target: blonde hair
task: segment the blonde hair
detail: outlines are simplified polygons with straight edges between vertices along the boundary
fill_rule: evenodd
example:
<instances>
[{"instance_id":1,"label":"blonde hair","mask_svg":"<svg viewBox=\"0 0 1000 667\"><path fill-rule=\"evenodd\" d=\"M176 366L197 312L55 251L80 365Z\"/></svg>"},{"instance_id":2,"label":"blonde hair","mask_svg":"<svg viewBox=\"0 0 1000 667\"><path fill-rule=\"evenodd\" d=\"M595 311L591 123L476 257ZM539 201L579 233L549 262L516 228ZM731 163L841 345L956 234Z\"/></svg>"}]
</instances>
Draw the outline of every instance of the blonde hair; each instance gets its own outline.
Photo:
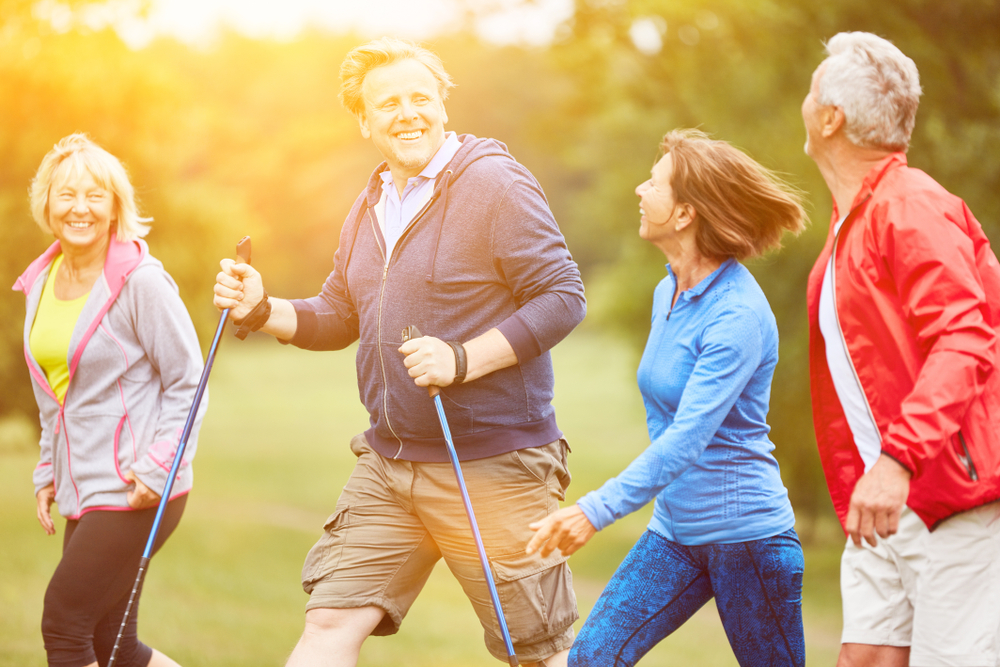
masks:
<instances>
[{"instance_id":1,"label":"blonde hair","mask_svg":"<svg viewBox=\"0 0 1000 667\"><path fill-rule=\"evenodd\" d=\"M339 97L344 107L349 111L359 117L364 114L364 103L362 95L362 87L365 76L373 69L407 59L413 59L427 67L437 81L441 100L447 100L450 89L456 85L445 70L441 58L431 51L412 42L389 37L384 37L356 47L347 54L340 68L341 86Z\"/></svg>"},{"instance_id":2,"label":"blonde hair","mask_svg":"<svg viewBox=\"0 0 1000 667\"><path fill-rule=\"evenodd\" d=\"M134 189L122 164L117 158L99 146L84 133L74 133L60 140L44 157L29 188L30 206L34 220L45 232L52 233L48 220L49 214L49 193L57 170L65 162L69 162L70 173L78 173L85 169L100 186L113 195L116 221L114 225L117 239L124 242L144 237L149 231L152 218L140 216L135 200Z\"/></svg>"},{"instance_id":3,"label":"blonde hair","mask_svg":"<svg viewBox=\"0 0 1000 667\"><path fill-rule=\"evenodd\" d=\"M804 229L806 217L802 205L802 194L744 153L726 142L712 139L702 131L678 129L665 134L660 146L662 153L671 155L673 168L670 183L675 202L690 204L697 211L696 240L698 250L704 255L721 259L731 257L741 260L758 256L771 249L779 247L784 230L798 233Z\"/></svg>"}]
</instances>

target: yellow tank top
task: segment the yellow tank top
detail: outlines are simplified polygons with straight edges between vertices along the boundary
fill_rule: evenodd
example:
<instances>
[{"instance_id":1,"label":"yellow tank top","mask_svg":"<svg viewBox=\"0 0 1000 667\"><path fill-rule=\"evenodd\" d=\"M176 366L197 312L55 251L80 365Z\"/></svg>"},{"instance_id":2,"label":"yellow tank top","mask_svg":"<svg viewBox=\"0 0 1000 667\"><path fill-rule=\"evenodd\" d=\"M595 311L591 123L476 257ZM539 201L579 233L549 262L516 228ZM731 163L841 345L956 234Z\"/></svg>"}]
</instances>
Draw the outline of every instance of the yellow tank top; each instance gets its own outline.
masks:
<instances>
[{"instance_id":1,"label":"yellow tank top","mask_svg":"<svg viewBox=\"0 0 1000 667\"><path fill-rule=\"evenodd\" d=\"M69 346L75 326L89 295L89 291L76 299L65 301L56 298L54 292L55 277L63 258L61 253L54 260L46 281L29 337L29 345L32 355L45 372L48 381L59 401L63 403L68 388L69 376Z\"/></svg>"}]
</instances>

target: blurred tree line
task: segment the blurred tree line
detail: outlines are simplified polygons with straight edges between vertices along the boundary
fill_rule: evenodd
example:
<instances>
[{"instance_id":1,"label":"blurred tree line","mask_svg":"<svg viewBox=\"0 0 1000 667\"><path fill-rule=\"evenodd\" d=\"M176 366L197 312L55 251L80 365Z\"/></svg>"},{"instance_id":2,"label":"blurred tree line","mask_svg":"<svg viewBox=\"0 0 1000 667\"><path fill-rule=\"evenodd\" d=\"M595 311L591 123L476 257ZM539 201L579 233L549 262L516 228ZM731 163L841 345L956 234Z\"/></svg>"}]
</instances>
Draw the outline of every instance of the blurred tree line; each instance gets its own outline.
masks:
<instances>
[{"instance_id":1,"label":"blurred tree line","mask_svg":"<svg viewBox=\"0 0 1000 667\"><path fill-rule=\"evenodd\" d=\"M994 242L1000 242L1000 6L997 0L899 0L889 3L852 0L577 0L575 15L545 48L485 44L466 31L428 39L459 84L448 101L449 129L498 138L540 179L584 276L591 304L587 325L615 331L632 341L638 354L646 336L653 285L664 275L664 256L638 239L636 185L647 178L662 134L674 127L697 127L736 144L804 190L811 203L812 226L781 251L751 264L776 313L782 340L771 405L772 438L798 514L813 517L829 505L814 443L809 402L805 294L806 276L825 239L830 211L829 196L814 164L801 152L805 137L799 110L813 71L823 57L822 41L843 30L867 30L889 38L917 62L925 92L908 158L967 201ZM337 101L339 62L364 37L308 32L287 43L225 34L210 48L198 49L164 37L139 50L130 50L111 29L93 30L72 19L97 2L48 2L48 16L29 0L0 0L0 218L8 238L0 263L0 277L8 286L49 241L31 221L25 192L41 157L60 137L84 130L128 166L144 212L156 218L148 242L176 280L204 341L215 324L210 292L220 257L231 256L235 241L246 233L254 237L254 260L275 295L314 295L329 271L343 217L380 157ZM23 298L4 290L0 326L0 415L36 412L22 358ZM65 20L52 20L53 5Z\"/></svg>"}]
</instances>

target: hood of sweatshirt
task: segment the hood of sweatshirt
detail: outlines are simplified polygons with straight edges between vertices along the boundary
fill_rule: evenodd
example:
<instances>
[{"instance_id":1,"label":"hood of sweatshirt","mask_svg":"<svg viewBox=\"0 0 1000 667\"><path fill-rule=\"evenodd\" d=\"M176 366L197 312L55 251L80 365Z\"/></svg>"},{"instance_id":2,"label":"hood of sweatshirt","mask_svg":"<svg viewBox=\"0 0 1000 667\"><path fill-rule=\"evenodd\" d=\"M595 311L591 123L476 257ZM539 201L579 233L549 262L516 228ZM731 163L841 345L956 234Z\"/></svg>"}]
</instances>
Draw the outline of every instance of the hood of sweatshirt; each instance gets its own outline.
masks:
<instances>
[{"instance_id":1,"label":"hood of sweatshirt","mask_svg":"<svg viewBox=\"0 0 1000 667\"><path fill-rule=\"evenodd\" d=\"M433 282L435 265L442 224L446 217L449 189L474 162L487 157L501 157L516 162L504 143L492 138L480 138L470 134L462 134L458 138L462 145L452 159L441 171L435 179L434 189L427 206L441 198L442 212L437 218L437 225L434 231L434 242L432 250L428 256L426 278L427 282ZM387 162L383 161L371 174L364 195L364 204L359 207L356 218L351 222L352 228L349 245L342 254L345 264L349 263L358 229L367 212L378 204L382 196L382 173L389 168Z\"/></svg>"},{"instance_id":2,"label":"hood of sweatshirt","mask_svg":"<svg viewBox=\"0 0 1000 667\"><path fill-rule=\"evenodd\" d=\"M117 296L128 277L148 254L148 246L142 239L122 243L112 236L109 245L103 271L103 275L113 295ZM61 252L61 243L57 240L27 267L11 288L16 291L21 291L27 295L38 276L47 269L56 255Z\"/></svg>"}]
</instances>

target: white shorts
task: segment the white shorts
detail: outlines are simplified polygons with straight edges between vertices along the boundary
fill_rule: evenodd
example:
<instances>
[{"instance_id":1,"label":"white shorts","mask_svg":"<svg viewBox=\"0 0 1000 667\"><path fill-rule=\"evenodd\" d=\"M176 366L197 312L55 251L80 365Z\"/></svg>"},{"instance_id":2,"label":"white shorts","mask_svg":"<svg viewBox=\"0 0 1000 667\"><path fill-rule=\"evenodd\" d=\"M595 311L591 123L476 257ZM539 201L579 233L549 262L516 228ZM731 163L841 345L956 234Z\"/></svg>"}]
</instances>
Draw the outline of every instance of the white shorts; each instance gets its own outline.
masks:
<instances>
[{"instance_id":1,"label":"white shorts","mask_svg":"<svg viewBox=\"0 0 1000 667\"><path fill-rule=\"evenodd\" d=\"M904 507L898 532L872 547L865 542L857 548L849 538L840 564L844 619L843 643L910 647L910 667L1000 667L1000 501L950 517L930 533L918 515Z\"/></svg>"}]
</instances>

